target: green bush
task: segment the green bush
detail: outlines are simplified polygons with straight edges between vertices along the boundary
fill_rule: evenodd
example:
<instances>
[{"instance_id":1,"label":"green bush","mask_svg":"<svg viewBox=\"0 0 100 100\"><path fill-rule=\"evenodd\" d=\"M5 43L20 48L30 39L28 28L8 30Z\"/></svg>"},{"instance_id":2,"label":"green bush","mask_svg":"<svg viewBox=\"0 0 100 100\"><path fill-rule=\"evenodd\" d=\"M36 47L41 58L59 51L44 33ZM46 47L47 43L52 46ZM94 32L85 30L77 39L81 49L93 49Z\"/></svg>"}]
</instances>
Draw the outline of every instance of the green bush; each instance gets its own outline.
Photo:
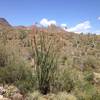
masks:
<instances>
[{"instance_id":1,"label":"green bush","mask_svg":"<svg viewBox=\"0 0 100 100\"><path fill-rule=\"evenodd\" d=\"M38 39L36 35L34 37L34 45L33 49L34 47L34 51L35 57L34 55L35 62L36 72L38 84L38 87L41 93L44 94L48 94L46 93L50 92L50 84L51 82L54 78L54 74L55 74L57 69L58 53L57 49L58 49L56 45L55 44L55 40L52 39L54 38L50 39L50 38L47 34L43 33L39 33Z\"/></svg>"},{"instance_id":2,"label":"green bush","mask_svg":"<svg viewBox=\"0 0 100 100\"><path fill-rule=\"evenodd\" d=\"M0 82L4 84L6 83L7 84L13 84L18 87L21 91L22 93L26 93L33 90L35 85L36 88L36 84L34 83L36 83L36 79L32 74L32 70L31 69L27 67L23 64L19 63L21 64L13 64L12 66L8 66L4 68L0 69Z\"/></svg>"},{"instance_id":3,"label":"green bush","mask_svg":"<svg viewBox=\"0 0 100 100\"><path fill-rule=\"evenodd\" d=\"M77 100L100 100L100 94L89 94L91 95L87 94L84 93L83 95L79 96L77 96Z\"/></svg>"},{"instance_id":4,"label":"green bush","mask_svg":"<svg viewBox=\"0 0 100 100\"><path fill-rule=\"evenodd\" d=\"M53 82L51 84L52 90L53 92L64 91L69 92L73 91L73 90L75 86L74 80L72 75L71 72L69 72L67 70L60 72L59 70L58 74L56 74L54 78L55 78Z\"/></svg>"},{"instance_id":5,"label":"green bush","mask_svg":"<svg viewBox=\"0 0 100 100\"><path fill-rule=\"evenodd\" d=\"M20 33L19 38L22 40L26 38L27 36L27 31L23 30L20 30L19 33Z\"/></svg>"},{"instance_id":6,"label":"green bush","mask_svg":"<svg viewBox=\"0 0 100 100\"><path fill-rule=\"evenodd\" d=\"M34 91L36 89L37 85L36 81L36 77L31 75L31 74L27 76L26 75L26 79L17 81L16 83L15 81L15 84L20 90L22 94L23 94Z\"/></svg>"},{"instance_id":7,"label":"green bush","mask_svg":"<svg viewBox=\"0 0 100 100\"><path fill-rule=\"evenodd\" d=\"M100 92L99 94L97 90L94 86L95 85L93 85L88 82L83 81L85 82L83 84L82 82L81 88L78 88L78 92L75 91L76 96L78 99L79 100L99 100L100 96Z\"/></svg>"},{"instance_id":8,"label":"green bush","mask_svg":"<svg viewBox=\"0 0 100 100\"><path fill-rule=\"evenodd\" d=\"M98 59L94 56L88 56L88 54L85 58L84 65L84 71L92 71L97 69L99 65L99 63Z\"/></svg>"},{"instance_id":9,"label":"green bush","mask_svg":"<svg viewBox=\"0 0 100 100\"><path fill-rule=\"evenodd\" d=\"M7 49L6 47L2 47L1 49L0 47L0 83L5 85L6 84L13 84L18 87L21 91L21 92L25 93L31 91L32 91L33 87L34 89L34 84L36 87L36 79L34 75L33 74L31 67L29 66L28 65L19 55L17 51L16 54L11 53L13 52L9 52L5 49Z\"/></svg>"},{"instance_id":10,"label":"green bush","mask_svg":"<svg viewBox=\"0 0 100 100\"><path fill-rule=\"evenodd\" d=\"M93 72L91 72L87 71L89 72L84 72L84 79L89 82L93 82L93 78L94 78Z\"/></svg>"},{"instance_id":11,"label":"green bush","mask_svg":"<svg viewBox=\"0 0 100 100\"><path fill-rule=\"evenodd\" d=\"M62 78L64 86L63 84L62 86L64 87L61 87L67 91L67 92L71 92L74 88L74 84L75 86L74 82L73 78L72 78L70 73L64 72L65 73L61 73L63 74Z\"/></svg>"},{"instance_id":12,"label":"green bush","mask_svg":"<svg viewBox=\"0 0 100 100\"><path fill-rule=\"evenodd\" d=\"M2 82L9 83L13 83L18 80L20 80L20 78L23 78L25 73L23 73L24 71L25 70L23 65L21 64L15 64L13 61L12 63L7 65L5 68L1 68L1 70L0 71L1 71L0 75Z\"/></svg>"},{"instance_id":13,"label":"green bush","mask_svg":"<svg viewBox=\"0 0 100 100\"><path fill-rule=\"evenodd\" d=\"M8 52L7 54L6 49L4 45L0 45L0 67L6 67L8 60Z\"/></svg>"}]
</instances>

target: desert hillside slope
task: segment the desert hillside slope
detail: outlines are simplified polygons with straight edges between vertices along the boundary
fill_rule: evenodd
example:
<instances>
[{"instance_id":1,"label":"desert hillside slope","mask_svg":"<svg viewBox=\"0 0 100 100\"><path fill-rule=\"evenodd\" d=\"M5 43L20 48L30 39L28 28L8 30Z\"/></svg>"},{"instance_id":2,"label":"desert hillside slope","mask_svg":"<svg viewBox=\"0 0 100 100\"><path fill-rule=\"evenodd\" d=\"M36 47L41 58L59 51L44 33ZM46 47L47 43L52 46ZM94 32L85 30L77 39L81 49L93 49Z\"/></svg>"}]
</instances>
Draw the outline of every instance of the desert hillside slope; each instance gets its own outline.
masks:
<instances>
[{"instance_id":1,"label":"desert hillside slope","mask_svg":"<svg viewBox=\"0 0 100 100\"><path fill-rule=\"evenodd\" d=\"M100 100L100 35L92 34L91 33L85 34L76 34L72 32L67 32L58 27L52 26L47 27L49 28L44 28L38 27L34 25L30 27L19 26L15 27L9 24L4 18L0 18L0 100L5 100L4 97L8 100Z\"/></svg>"}]
</instances>

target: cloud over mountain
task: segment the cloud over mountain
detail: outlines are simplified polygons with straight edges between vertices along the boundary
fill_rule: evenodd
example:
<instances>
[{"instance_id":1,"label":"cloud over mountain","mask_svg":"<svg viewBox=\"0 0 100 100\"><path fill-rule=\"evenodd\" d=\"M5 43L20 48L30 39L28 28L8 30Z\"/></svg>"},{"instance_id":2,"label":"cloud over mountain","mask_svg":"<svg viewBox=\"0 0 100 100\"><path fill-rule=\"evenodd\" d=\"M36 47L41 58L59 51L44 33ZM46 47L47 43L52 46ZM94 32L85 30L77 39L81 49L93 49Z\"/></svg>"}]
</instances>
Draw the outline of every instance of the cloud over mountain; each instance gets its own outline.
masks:
<instances>
[{"instance_id":1,"label":"cloud over mountain","mask_svg":"<svg viewBox=\"0 0 100 100\"><path fill-rule=\"evenodd\" d=\"M55 20L49 20L45 18L43 18L40 22L41 25L44 26L49 26L53 24L54 25L56 25L57 24Z\"/></svg>"},{"instance_id":2,"label":"cloud over mountain","mask_svg":"<svg viewBox=\"0 0 100 100\"><path fill-rule=\"evenodd\" d=\"M76 33L84 32L88 32L91 27L90 21L87 21L80 23L73 27L66 29L66 31L73 32L78 32Z\"/></svg>"}]
</instances>

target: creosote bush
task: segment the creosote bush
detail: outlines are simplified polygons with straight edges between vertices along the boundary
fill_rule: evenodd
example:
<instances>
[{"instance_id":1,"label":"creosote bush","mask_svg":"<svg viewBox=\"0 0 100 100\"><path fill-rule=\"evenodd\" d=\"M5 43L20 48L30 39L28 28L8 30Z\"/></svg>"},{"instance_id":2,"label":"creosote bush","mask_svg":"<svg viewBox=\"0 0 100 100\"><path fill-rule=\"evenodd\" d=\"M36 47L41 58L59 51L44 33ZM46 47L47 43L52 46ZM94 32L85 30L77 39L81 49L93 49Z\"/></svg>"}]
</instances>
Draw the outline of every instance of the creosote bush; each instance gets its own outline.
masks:
<instances>
[{"instance_id":1,"label":"creosote bush","mask_svg":"<svg viewBox=\"0 0 100 100\"><path fill-rule=\"evenodd\" d=\"M17 51L16 54L12 53L13 52L9 52L6 50L4 49L6 48L7 50L6 46L2 46L2 51L1 50L0 48L0 61L1 59L0 64L0 83L5 85L6 84L12 84L18 87L22 93L26 93L33 90L35 84L36 87L35 81L36 83L36 79L34 75L33 74L31 67L27 65L27 64L19 55ZM4 50L6 51L4 52L3 52Z\"/></svg>"},{"instance_id":2,"label":"creosote bush","mask_svg":"<svg viewBox=\"0 0 100 100\"><path fill-rule=\"evenodd\" d=\"M20 30L19 33L20 33L19 38L20 39L22 40L26 38L27 36L27 31L23 30Z\"/></svg>"},{"instance_id":3,"label":"creosote bush","mask_svg":"<svg viewBox=\"0 0 100 100\"><path fill-rule=\"evenodd\" d=\"M55 74L57 75L53 78L55 78L51 85L52 87L52 92L57 93L59 91L67 91L65 92L69 93L73 90L75 85L74 81L74 77L71 72L66 71L68 70L60 71L60 69L58 73Z\"/></svg>"},{"instance_id":4,"label":"creosote bush","mask_svg":"<svg viewBox=\"0 0 100 100\"><path fill-rule=\"evenodd\" d=\"M84 71L84 79L89 82L93 82L93 78L94 78L93 72L86 71L85 73Z\"/></svg>"},{"instance_id":5,"label":"creosote bush","mask_svg":"<svg viewBox=\"0 0 100 100\"><path fill-rule=\"evenodd\" d=\"M6 67L8 60L8 55L6 51L6 49L4 45L0 45L0 67Z\"/></svg>"}]
</instances>

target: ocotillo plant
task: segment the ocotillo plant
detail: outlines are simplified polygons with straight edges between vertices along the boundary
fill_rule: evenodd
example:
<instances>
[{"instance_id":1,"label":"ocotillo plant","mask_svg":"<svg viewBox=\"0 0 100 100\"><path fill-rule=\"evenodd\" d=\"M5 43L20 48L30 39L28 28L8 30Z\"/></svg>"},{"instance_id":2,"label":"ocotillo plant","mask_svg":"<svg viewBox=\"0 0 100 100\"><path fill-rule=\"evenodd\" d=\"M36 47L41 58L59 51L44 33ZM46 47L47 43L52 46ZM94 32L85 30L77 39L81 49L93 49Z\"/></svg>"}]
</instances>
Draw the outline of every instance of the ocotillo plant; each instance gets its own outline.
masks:
<instances>
[{"instance_id":1,"label":"ocotillo plant","mask_svg":"<svg viewBox=\"0 0 100 100\"><path fill-rule=\"evenodd\" d=\"M34 50L35 58L34 56L35 61L36 75L37 75L38 87L41 93L44 94L48 94L46 93L50 92L50 83L53 79L54 78L54 74L56 73L57 68L58 52L57 52L58 50L57 45L54 45L58 43L55 43L55 39L50 37L49 35L43 32L41 32L34 35L34 41L33 39L34 43Z\"/></svg>"}]
</instances>

